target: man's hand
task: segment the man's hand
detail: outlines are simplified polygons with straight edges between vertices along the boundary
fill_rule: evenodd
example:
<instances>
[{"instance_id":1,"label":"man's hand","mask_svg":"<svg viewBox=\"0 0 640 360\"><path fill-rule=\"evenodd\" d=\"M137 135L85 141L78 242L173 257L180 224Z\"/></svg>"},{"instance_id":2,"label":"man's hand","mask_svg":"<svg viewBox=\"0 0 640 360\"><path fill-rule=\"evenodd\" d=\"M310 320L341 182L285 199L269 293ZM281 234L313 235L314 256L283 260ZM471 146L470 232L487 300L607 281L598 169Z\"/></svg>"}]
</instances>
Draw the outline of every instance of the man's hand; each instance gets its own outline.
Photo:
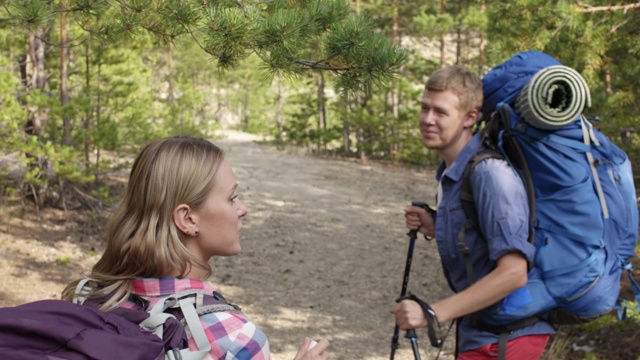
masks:
<instances>
[{"instance_id":1,"label":"man's hand","mask_svg":"<svg viewBox=\"0 0 640 360\"><path fill-rule=\"evenodd\" d=\"M435 222L431 214L425 208L417 206L412 205L404 209L405 213L405 222L407 227L411 230L417 230L424 235L428 237L435 237Z\"/></svg>"},{"instance_id":2,"label":"man's hand","mask_svg":"<svg viewBox=\"0 0 640 360\"><path fill-rule=\"evenodd\" d=\"M422 309L416 301L408 300L403 300L392 307L390 311L396 318L396 324L403 330L413 329L427 326L427 322Z\"/></svg>"}]
</instances>

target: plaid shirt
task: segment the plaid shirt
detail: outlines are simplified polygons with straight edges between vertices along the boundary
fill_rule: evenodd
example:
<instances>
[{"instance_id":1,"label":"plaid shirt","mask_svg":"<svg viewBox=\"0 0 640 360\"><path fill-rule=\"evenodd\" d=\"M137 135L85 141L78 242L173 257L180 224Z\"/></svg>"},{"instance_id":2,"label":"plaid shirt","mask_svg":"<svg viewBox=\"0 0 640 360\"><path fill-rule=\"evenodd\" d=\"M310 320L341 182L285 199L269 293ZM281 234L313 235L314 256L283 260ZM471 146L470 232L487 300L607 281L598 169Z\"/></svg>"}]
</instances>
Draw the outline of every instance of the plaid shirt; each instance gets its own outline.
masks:
<instances>
[{"instance_id":1,"label":"plaid shirt","mask_svg":"<svg viewBox=\"0 0 640 360\"><path fill-rule=\"evenodd\" d=\"M203 315L200 318L211 345L211 350L205 360L266 360L270 358L269 344L265 334L252 322L246 317L230 312L216 312ZM149 301L151 307L161 298L180 291L198 289L213 292L214 288L202 281L191 279L180 279L168 277L156 278L134 279L133 284L133 293ZM191 335L187 330L189 348L197 351L197 347ZM131 302L125 302L121 306L127 308L132 308L136 305Z\"/></svg>"}]
</instances>

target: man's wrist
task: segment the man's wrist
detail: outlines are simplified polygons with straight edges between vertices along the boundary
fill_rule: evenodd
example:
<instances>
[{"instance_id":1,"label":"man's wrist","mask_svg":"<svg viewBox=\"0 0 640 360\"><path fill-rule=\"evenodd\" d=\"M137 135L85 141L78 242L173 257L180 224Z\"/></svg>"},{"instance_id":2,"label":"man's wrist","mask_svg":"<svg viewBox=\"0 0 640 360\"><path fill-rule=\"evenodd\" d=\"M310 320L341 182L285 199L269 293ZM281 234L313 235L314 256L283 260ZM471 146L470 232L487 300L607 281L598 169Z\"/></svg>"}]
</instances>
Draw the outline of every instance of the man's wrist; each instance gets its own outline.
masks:
<instances>
[{"instance_id":1,"label":"man's wrist","mask_svg":"<svg viewBox=\"0 0 640 360\"><path fill-rule=\"evenodd\" d=\"M433 240L434 237L426 234L420 231L423 227L422 225L418 228L418 232L419 232L424 235L423 236L425 240L429 241Z\"/></svg>"}]
</instances>

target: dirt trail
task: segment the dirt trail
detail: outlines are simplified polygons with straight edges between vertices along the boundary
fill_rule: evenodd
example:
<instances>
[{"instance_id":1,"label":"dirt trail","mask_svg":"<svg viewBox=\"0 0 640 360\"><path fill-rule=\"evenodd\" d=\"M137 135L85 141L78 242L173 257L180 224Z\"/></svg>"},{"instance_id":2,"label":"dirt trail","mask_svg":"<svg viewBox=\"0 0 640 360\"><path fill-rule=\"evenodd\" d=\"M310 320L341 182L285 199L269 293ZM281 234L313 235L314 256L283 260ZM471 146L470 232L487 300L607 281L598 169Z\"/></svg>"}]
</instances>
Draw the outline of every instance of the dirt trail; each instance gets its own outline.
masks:
<instances>
[{"instance_id":1,"label":"dirt trail","mask_svg":"<svg viewBox=\"0 0 640 360\"><path fill-rule=\"evenodd\" d=\"M388 310L400 291L408 243L401 210L414 198L432 199L436 186L432 175L402 168L285 154L232 133L227 139L215 141L225 149L239 183L239 193L250 212L243 222L242 254L236 257L212 259L214 274L210 280L230 301L240 305L247 315L265 331L269 337L274 359L291 360L304 336L327 337L332 343L332 359L388 359L394 322ZM0 214L0 270L4 275L0 280L0 307L47 298L57 298L66 282L81 275L95 262L103 247L100 234L105 218L89 212L67 214L74 221L65 221L63 212L50 210L43 214L44 220L38 220L27 211ZM449 293L441 271L435 244L420 239L417 243L409 287L429 301ZM423 360L435 358L436 352L429 346L425 331L418 331ZM401 337L396 359L414 359L408 340ZM450 354L453 342L450 338L440 359L453 359ZM21 207L17 201L4 207L8 212ZM121 171L116 179L124 183L127 171Z\"/></svg>"},{"instance_id":2,"label":"dirt trail","mask_svg":"<svg viewBox=\"0 0 640 360\"><path fill-rule=\"evenodd\" d=\"M243 252L241 256L214 260L216 282L233 299L244 306L244 310L268 333L274 355L278 359L291 359L302 335L323 336L332 340L333 359L388 359L394 321L388 310L400 291L408 243L403 221L402 210L414 197L433 199L436 184L432 176L401 168L287 155L270 148L241 141L225 140L219 142L226 150L240 184L240 195L250 210L243 231ZM428 298L435 299L448 292L441 270L435 245L419 239L416 247L409 286ZM433 359L436 353L429 347L425 332L419 332L422 358ZM408 340L401 338L402 348L397 351L396 359L414 359ZM440 359L453 358L441 354Z\"/></svg>"},{"instance_id":3,"label":"dirt trail","mask_svg":"<svg viewBox=\"0 0 640 360\"><path fill-rule=\"evenodd\" d=\"M210 280L229 300L239 305L269 336L274 360L291 360L304 336L326 337L331 341L332 360L388 360L394 321L388 310L400 291L408 243L401 210L413 199L433 199L436 187L432 172L420 172L397 167L318 158L284 153L256 143L246 134L227 132L228 138L215 142L225 149L239 183L239 193L250 212L243 222L242 254L233 258L213 258L214 273ZM31 203L5 197L0 209L0 306L10 306L46 298L57 298L66 283L88 271L103 249L102 231L108 210L71 210L67 213L49 208L37 218ZM560 358L581 360L585 355L581 349L597 350L600 359L631 359L637 357L640 332L633 325L620 328L604 327L593 334L579 333L569 337L565 333L555 348L567 347ZM435 244L419 239L416 246L409 288L429 302L450 293L442 276ZM425 330L418 330L421 359L436 359L437 352L429 345ZM396 354L396 360L414 360L410 345L401 332L401 347ZM108 175L111 183L123 188L126 182L129 165ZM440 359L452 360L453 334L449 334Z\"/></svg>"}]
</instances>

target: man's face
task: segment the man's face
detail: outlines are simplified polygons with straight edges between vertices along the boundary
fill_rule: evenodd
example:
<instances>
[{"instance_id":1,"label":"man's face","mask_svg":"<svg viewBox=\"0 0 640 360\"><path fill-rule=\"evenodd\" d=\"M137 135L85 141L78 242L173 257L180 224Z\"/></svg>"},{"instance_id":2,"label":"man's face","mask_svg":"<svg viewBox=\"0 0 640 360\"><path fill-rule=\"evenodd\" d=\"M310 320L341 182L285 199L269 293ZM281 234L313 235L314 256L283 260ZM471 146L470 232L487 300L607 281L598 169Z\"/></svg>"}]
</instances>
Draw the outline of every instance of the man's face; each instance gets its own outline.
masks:
<instances>
[{"instance_id":1,"label":"man's face","mask_svg":"<svg viewBox=\"0 0 640 360\"><path fill-rule=\"evenodd\" d=\"M475 118L471 114L460 109L460 101L457 95L449 90L438 91L430 90L425 90L419 117L419 127L423 138L423 142L426 147L442 154L451 148L461 149L468 139L464 136L465 130L475 122Z\"/></svg>"}]
</instances>

